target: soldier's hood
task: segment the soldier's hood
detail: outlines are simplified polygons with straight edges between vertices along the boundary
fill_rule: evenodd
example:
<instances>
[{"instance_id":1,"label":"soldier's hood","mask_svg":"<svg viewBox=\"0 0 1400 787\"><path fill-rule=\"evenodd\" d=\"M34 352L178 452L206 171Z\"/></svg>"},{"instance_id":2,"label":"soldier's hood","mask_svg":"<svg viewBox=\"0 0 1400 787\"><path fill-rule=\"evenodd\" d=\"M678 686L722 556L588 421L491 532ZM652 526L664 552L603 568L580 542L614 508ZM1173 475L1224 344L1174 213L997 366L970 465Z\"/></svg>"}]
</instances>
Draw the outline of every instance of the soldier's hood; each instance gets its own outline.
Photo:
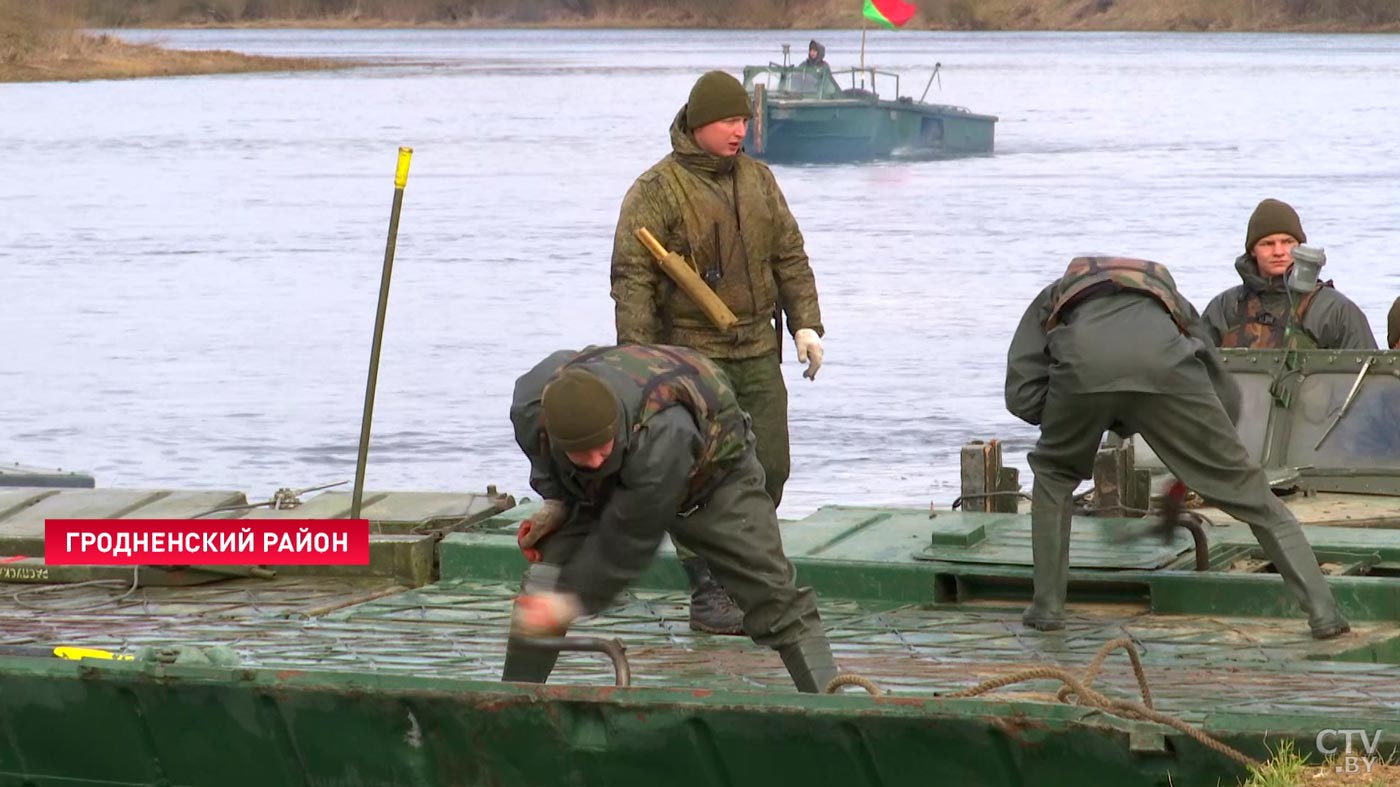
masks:
<instances>
[{"instance_id":1,"label":"soldier's hood","mask_svg":"<svg viewBox=\"0 0 1400 787\"><path fill-rule=\"evenodd\" d=\"M809 42L809 51L812 49L816 49L818 54L816 60L823 60L825 57L825 46L817 41L813 40Z\"/></svg>"},{"instance_id":2,"label":"soldier's hood","mask_svg":"<svg viewBox=\"0 0 1400 787\"><path fill-rule=\"evenodd\" d=\"M688 169L718 175L731 173L736 165L738 156L743 155L742 149L737 156L718 156L704 151L697 143L685 120L686 106L682 106L672 123L670 130L671 142L674 156L680 164Z\"/></svg>"},{"instance_id":3,"label":"soldier's hood","mask_svg":"<svg viewBox=\"0 0 1400 787\"><path fill-rule=\"evenodd\" d=\"M1262 292L1282 291L1286 279L1282 276L1267 278L1262 275L1252 254L1246 253L1239 256L1235 263L1235 269L1240 276L1246 289L1252 292Z\"/></svg>"}]
</instances>

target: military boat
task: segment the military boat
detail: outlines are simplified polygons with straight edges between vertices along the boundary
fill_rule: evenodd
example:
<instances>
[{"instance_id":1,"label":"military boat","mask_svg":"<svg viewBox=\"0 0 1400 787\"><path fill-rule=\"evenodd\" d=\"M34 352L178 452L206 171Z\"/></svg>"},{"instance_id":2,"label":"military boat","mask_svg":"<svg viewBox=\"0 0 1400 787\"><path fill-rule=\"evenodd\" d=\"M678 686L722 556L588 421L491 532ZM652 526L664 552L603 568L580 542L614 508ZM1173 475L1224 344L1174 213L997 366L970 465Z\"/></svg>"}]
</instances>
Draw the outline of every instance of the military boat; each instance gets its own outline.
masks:
<instances>
[{"instance_id":1,"label":"military boat","mask_svg":"<svg viewBox=\"0 0 1400 787\"><path fill-rule=\"evenodd\" d=\"M68 567L43 564L42 528L46 518L214 518L237 528L258 519L347 517L352 503L347 492L282 490L264 502L232 490L74 488L33 471L34 484L0 487L0 696L0 785L651 785L774 784L1231 786L1286 741L1313 758L1369 768L1396 755L1400 737L1400 460L1388 407L1400 393L1400 352L1224 351L1248 401L1239 428L1299 516L1354 631L1335 640L1313 641L1298 608L1245 526L1214 510L1194 507L1203 536L1183 530L1164 540L1155 531L1159 467L1133 440L1104 446L1073 532L1068 626L1063 632L1036 632L1019 622L1031 589L1030 528L1017 472L1002 465L998 440L965 444L960 498L920 508L826 507L783 528L800 583L815 587L837 659L858 686L799 696L776 654L742 638L697 634L687 628L687 582L669 544L641 580L605 613L580 622L548 685L505 684L500 677L511 605L525 567L514 531L538 503L499 492L365 492L362 513L372 524L370 564L362 567ZM1340 751L1347 730L1366 732L1365 750Z\"/></svg>"},{"instance_id":2,"label":"military boat","mask_svg":"<svg viewBox=\"0 0 1400 787\"><path fill-rule=\"evenodd\" d=\"M745 66L742 81L751 95L754 115L745 139L745 151L756 158L785 163L854 162L892 158L931 159L993 154L996 116L975 113L963 107L928 103L901 94L899 74L865 66L834 72L827 68L788 64L785 47L784 63ZM942 66L938 64L929 80L931 85ZM839 80L849 81L844 89Z\"/></svg>"}]
</instances>

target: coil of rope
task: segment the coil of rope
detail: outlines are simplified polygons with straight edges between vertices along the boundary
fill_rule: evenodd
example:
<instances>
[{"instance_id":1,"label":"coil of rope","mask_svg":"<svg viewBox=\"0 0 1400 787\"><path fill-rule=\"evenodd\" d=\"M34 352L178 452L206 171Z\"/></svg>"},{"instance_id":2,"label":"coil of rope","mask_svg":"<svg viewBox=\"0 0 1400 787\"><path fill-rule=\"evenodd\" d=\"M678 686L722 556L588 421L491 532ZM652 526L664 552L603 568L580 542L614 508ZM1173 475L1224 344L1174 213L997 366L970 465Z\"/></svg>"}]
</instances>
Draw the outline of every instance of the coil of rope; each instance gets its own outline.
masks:
<instances>
[{"instance_id":1,"label":"coil of rope","mask_svg":"<svg viewBox=\"0 0 1400 787\"><path fill-rule=\"evenodd\" d=\"M1081 679L1060 667L1035 667L985 681L967 689L937 696L944 698L970 698L1014 684L1034 680L1047 679L1060 680L1064 685L1057 691L1056 698L1063 703L1098 709L1121 717L1155 722L1180 731L1204 746L1247 766L1258 766L1259 762L1180 719L1155 709L1145 673L1131 638L1122 637L1105 643L1096 654ZM1093 689L1092 684L1108 655L1120 647L1128 653L1142 696L1142 702L1111 698Z\"/></svg>"}]
</instances>

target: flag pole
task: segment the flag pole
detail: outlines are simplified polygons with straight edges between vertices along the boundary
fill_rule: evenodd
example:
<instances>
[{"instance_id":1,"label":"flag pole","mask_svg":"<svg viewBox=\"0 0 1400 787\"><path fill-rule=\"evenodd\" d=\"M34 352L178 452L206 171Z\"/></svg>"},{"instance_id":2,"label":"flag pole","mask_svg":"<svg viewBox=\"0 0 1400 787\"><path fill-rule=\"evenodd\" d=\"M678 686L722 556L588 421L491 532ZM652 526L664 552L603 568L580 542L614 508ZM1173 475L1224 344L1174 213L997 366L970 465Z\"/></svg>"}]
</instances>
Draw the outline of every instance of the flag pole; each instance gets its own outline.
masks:
<instances>
[{"instance_id":1,"label":"flag pole","mask_svg":"<svg viewBox=\"0 0 1400 787\"><path fill-rule=\"evenodd\" d=\"M860 57L861 83L862 88L864 88L865 80L865 69L864 60L866 37L866 31L868 24L868 20L862 15L862 31Z\"/></svg>"}]
</instances>

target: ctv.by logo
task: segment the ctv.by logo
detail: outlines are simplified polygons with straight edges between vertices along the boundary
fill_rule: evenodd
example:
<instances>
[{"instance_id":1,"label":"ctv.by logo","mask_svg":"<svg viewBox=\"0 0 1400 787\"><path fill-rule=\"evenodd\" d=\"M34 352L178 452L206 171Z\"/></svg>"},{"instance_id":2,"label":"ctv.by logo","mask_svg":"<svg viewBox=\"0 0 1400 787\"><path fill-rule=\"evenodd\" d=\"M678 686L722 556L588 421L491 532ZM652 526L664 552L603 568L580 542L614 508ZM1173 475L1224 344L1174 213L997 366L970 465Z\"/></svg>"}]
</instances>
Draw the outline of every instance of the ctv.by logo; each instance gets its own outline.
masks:
<instances>
[{"instance_id":1,"label":"ctv.by logo","mask_svg":"<svg viewBox=\"0 0 1400 787\"><path fill-rule=\"evenodd\" d=\"M1367 730L1343 730L1325 729L1318 733L1315 741L1317 750L1327 756L1342 755L1336 760L1335 773L1370 773L1374 765L1379 762L1378 752L1382 730L1376 729L1368 736ZM1353 744L1354 738L1359 738L1364 755L1357 754ZM1344 748L1339 749L1335 742L1339 737L1345 740ZM1328 744L1328 739L1334 743Z\"/></svg>"}]
</instances>

